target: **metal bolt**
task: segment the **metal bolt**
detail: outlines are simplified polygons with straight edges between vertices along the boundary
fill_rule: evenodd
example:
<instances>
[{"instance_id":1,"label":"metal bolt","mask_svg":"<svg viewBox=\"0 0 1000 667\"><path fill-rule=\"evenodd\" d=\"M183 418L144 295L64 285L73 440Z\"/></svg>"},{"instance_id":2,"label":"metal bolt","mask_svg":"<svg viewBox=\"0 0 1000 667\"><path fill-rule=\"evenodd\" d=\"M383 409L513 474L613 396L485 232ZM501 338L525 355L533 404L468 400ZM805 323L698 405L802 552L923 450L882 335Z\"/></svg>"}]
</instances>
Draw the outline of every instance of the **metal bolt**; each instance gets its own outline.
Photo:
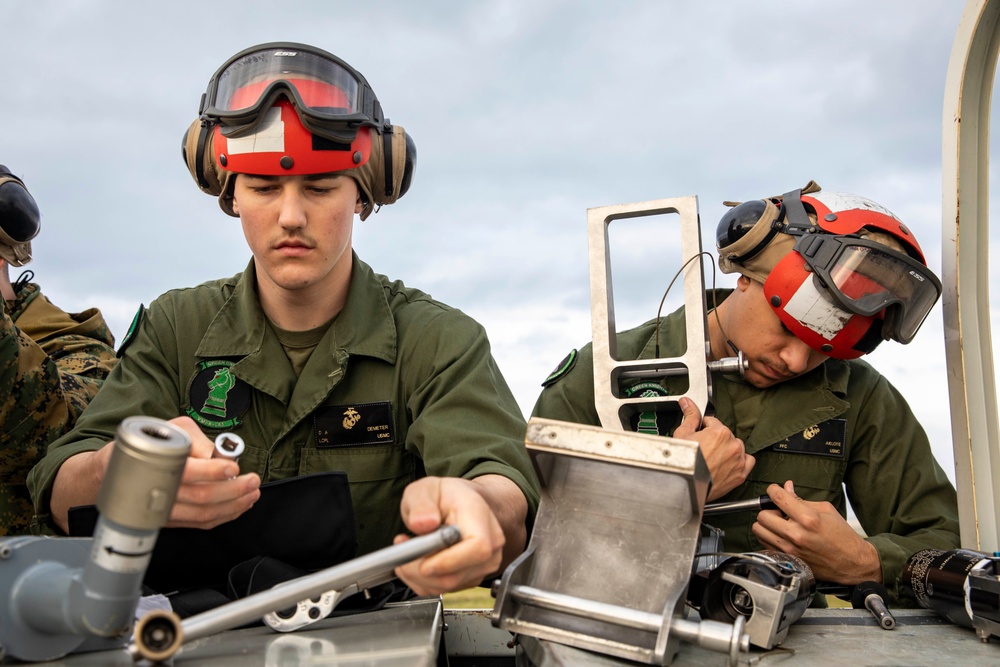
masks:
<instances>
[{"instance_id":1,"label":"metal bolt","mask_svg":"<svg viewBox=\"0 0 1000 667\"><path fill-rule=\"evenodd\" d=\"M7 544L2 544L0 547L0 559L7 559L11 557L12 551L11 547Z\"/></svg>"}]
</instances>

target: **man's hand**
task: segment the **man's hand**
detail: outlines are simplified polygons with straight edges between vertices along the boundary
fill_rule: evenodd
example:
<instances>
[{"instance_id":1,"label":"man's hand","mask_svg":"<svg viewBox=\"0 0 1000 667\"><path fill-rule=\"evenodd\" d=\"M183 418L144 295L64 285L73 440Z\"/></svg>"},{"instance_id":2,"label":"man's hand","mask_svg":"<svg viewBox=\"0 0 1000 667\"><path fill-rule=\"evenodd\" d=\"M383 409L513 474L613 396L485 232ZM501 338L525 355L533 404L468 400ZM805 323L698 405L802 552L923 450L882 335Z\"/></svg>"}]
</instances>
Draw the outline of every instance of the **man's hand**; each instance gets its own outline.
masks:
<instances>
[{"instance_id":1,"label":"man's hand","mask_svg":"<svg viewBox=\"0 0 1000 667\"><path fill-rule=\"evenodd\" d=\"M706 417L702 423L701 415L695 403L683 396L678 402L683 416L681 424L674 430L673 437L692 440L698 443L712 477L712 486L707 500L710 502L723 496L744 482L755 464L755 457L746 453L744 442L738 438L720 421L713 417Z\"/></svg>"},{"instance_id":2,"label":"man's hand","mask_svg":"<svg viewBox=\"0 0 1000 667\"><path fill-rule=\"evenodd\" d=\"M829 502L814 502L802 500L795 494L793 481L785 481L784 489L776 484L769 485L767 493L781 510L761 511L751 529L764 547L800 557L810 565L817 580L848 585L855 585L864 581L882 582L881 563L876 549L858 534Z\"/></svg>"},{"instance_id":3,"label":"man's hand","mask_svg":"<svg viewBox=\"0 0 1000 667\"><path fill-rule=\"evenodd\" d=\"M186 416L168 420L186 432L191 440L192 446L167 526L209 529L236 518L249 509L260 497L260 477L254 473L239 475L238 463L229 459L213 458L214 442L205 436L193 420Z\"/></svg>"},{"instance_id":4,"label":"man's hand","mask_svg":"<svg viewBox=\"0 0 1000 667\"><path fill-rule=\"evenodd\" d=\"M524 524L527 505L519 488L507 478L495 475L488 475L472 480L443 477L427 477L417 480L406 487L401 504L401 515L408 529L417 535L426 534L444 524L454 525L460 530L462 538L458 543L437 553L397 568L396 573L417 595L435 595L479 585L488 575L498 572L505 561L505 550L521 552L526 538ZM406 535L398 535L394 542L398 544L408 539Z\"/></svg>"},{"instance_id":5,"label":"man's hand","mask_svg":"<svg viewBox=\"0 0 1000 667\"><path fill-rule=\"evenodd\" d=\"M192 419L184 416L169 421L185 431L191 439L192 446L167 526L172 527L190 527L208 529L236 518L252 506L259 497L260 478L252 472L239 477L238 463L225 459L213 459L214 443L205 436ZM77 454L66 460L60 468L54 481L50 509L57 525L68 533L68 511L71 506L95 504L114 446L113 440L99 450Z\"/></svg>"}]
</instances>

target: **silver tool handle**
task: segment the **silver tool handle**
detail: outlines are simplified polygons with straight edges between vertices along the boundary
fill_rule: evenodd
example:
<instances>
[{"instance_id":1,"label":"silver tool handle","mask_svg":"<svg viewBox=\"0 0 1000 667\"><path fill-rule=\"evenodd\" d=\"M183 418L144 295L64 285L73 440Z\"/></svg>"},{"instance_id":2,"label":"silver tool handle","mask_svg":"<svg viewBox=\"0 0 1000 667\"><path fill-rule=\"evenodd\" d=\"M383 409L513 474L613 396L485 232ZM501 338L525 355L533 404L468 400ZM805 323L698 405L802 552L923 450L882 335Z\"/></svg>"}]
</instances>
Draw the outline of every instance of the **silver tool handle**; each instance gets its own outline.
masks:
<instances>
[{"instance_id":1,"label":"silver tool handle","mask_svg":"<svg viewBox=\"0 0 1000 667\"><path fill-rule=\"evenodd\" d=\"M133 659L166 660L185 642L237 627L260 618L274 610L288 608L308 598L321 595L330 591L363 590L393 578L395 568L453 545L461 539L460 531L454 526L445 526L433 532L371 553L335 566L281 584L272 588L179 621L172 615L157 614L154 622L145 623L145 617L137 627L134 642L128 649ZM169 655L164 646L170 647Z\"/></svg>"},{"instance_id":2,"label":"silver tool handle","mask_svg":"<svg viewBox=\"0 0 1000 667\"><path fill-rule=\"evenodd\" d=\"M770 497L765 494L756 498L744 500L712 503L706 504L703 512L703 516L710 516L742 511L751 511L772 510L779 509Z\"/></svg>"}]
</instances>

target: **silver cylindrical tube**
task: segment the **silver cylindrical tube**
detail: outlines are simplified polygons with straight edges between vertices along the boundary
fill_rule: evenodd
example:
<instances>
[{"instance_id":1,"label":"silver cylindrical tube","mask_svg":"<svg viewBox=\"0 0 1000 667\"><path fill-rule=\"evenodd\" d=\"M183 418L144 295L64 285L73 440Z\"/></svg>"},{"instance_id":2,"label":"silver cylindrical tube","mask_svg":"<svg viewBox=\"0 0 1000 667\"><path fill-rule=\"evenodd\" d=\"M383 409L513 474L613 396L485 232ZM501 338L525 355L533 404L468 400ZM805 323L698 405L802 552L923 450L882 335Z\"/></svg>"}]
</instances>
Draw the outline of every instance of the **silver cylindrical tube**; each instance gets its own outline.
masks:
<instances>
[{"instance_id":1,"label":"silver cylindrical tube","mask_svg":"<svg viewBox=\"0 0 1000 667\"><path fill-rule=\"evenodd\" d=\"M190 440L186 433L178 427L163 420L147 417L128 417L117 428L114 448L97 501L97 506L102 516L119 525L138 530L157 530L165 524L172 508L191 446Z\"/></svg>"},{"instance_id":2,"label":"silver cylindrical tube","mask_svg":"<svg viewBox=\"0 0 1000 667\"><path fill-rule=\"evenodd\" d=\"M51 660L72 651L86 639L108 640L108 647L124 642L132 625L134 612L159 529L167 522L190 450L190 439L184 431L162 420L148 417L130 417L120 424L97 502L100 515L92 539L81 538L62 540L35 538L19 547L39 555L24 559L25 570L18 576L12 576L11 595L8 604L17 623L10 635L3 635L4 627L0 624L0 635L9 656L27 660Z\"/></svg>"},{"instance_id":3,"label":"silver cylindrical tube","mask_svg":"<svg viewBox=\"0 0 1000 667\"><path fill-rule=\"evenodd\" d=\"M159 419L147 417L131 417L124 420L117 429L115 444L98 499L99 519L94 533L91 557L84 570L82 591L85 598L76 615L86 633L101 636L113 636L131 628L135 605L141 594L141 585L151 558L158 532L168 521L191 446L189 436L178 427Z\"/></svg>"}]
</instances>

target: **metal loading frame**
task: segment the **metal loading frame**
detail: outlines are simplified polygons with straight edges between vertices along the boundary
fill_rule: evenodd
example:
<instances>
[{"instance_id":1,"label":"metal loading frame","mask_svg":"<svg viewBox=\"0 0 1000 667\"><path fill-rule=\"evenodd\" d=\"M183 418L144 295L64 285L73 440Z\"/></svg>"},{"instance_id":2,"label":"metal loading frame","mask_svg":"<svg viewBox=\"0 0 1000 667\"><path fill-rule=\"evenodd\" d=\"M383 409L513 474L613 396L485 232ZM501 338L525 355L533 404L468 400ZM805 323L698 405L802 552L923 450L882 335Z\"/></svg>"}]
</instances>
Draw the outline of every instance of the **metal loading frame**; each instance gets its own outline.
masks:
<instances>
[{"instance_id":1,"label":"metal loading frame","mask_svg":"<svg viewBox=\"0 0 1000 667\"><path fill-rule=\"evenodd\" d=\"M601 423L605 428L630 430L629 419L633 414L646 410L667 409L678 411L677 401L683 396L690 398L704 415L712 394L711 376L708 365L707 314L702 263L699 257L702 249L697 197L689 196L636 203L615 205L588 209L588 229L595 396L595 404ZM608 228L613 221L677 213L680 217L680 234L687 346L684 355L678 357L642 360L618 360ZM618 381L628 378L655 380L670 375L687 375L688 389L682 396L623 397Z\"/></svg>"},{"instance_id":2,"label":"metal loading frame","mask_svg":"<svg viewBox=\"0 0 1000 667\"><path fill-rule=\"evenodd\" d=\"M711 621L688 621L683 618L692 562L699 543L701 516L711 477L695 442L534 418L528 424L526 443L542 485L542 495L529 547L505 572L495 587L496 599L492 617L493 624L510 632L553 641L643 663L665 665L671 662L681 640L730 654L731 664L748 643L741 624L732 625Z\"/></svg>"}]
</instances>

